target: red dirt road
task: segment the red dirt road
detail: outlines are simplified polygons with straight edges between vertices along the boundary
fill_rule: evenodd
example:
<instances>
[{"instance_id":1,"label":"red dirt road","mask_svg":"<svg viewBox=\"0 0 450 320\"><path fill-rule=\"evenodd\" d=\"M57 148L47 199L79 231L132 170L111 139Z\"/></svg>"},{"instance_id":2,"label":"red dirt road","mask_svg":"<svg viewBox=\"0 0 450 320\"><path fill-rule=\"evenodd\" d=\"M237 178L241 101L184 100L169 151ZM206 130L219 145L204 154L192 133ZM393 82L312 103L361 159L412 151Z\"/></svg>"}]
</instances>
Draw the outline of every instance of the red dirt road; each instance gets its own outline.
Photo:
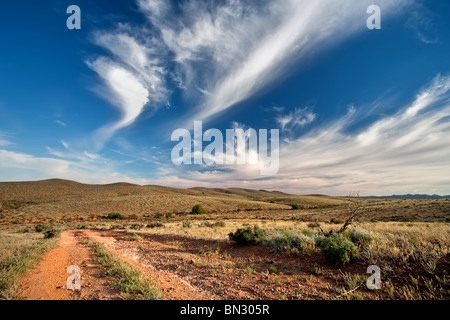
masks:
<instances>
[{"instance_id":1,"label":"red dirt road","mask_svg":"<svg viewBox=\"0 0 450 320\"><path fill-rule=\"evenodd\" d=\"M120 299L119 293L108 285L108 279L102 276L102 270L92 262L92 253L89 248L79 243L83 238L81 231L66 231L61 234L60 241L55 248L44 255L38 266L25 275L22 279L19 291L21 296L25 299L30 300L79 300ZM67 279L71 276L65 272L70 265L75 265L79 267L81 271L81 282L82 286L81 290L71 290L67 289Z\"/></svg>"},{"instance_id":2,"label":"red dirt road","mask_svg":"<svg viewBox=\"0 0 450 320\"><path fill-rule=\"evenodd\" d=\"M228 241L199 240L173 236L153 236L141 234L137 240L131 233L106 230L72 230L63 232L59 243L56 248L45 254L39 265L22 278L20 289L24 299L68 300L79 299L95 300L120 299L125 298L114 288L109 285L111 278L103 277L104 270L93 263L93 251L79 242L88 239L102 243L113 254L142 272L142 274L163 291L165 299L176 300L196 300L225 299L230 300L247 299L251 300L302 299L330 299L334 295L329 289L329 284L337 285L335 271L324 269L320 276L312 276L309 270L311 265L324 265L323 257L313 256L294 256L270 252L266 248L237 246ZM72 291L67 289L66 282L69 275L65 271L69 265L79 266L82 272L81 291Z\"/></svg>"}]
</instances>

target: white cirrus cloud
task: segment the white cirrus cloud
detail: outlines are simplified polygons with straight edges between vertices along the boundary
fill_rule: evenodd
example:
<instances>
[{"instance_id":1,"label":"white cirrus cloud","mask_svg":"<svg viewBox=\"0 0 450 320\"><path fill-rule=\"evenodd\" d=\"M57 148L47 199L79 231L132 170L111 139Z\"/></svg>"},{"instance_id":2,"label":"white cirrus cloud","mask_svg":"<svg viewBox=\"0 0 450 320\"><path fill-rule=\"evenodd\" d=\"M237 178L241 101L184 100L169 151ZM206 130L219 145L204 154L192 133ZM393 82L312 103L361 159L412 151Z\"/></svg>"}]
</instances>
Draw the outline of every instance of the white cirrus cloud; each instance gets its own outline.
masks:
<instances>
[{"instance_id":1,"label":"white cirrus cloud","mask_svg":"<svg viewBox=\"0 0 450 320\"><path fill-rule=\"evenodd\" d=\"M283 140L280 146L280 168L277 176L262 178L257 166L244 165L205 167L202 171L181 169L177 171L167 172L157 182L167 184L174 182L179 186L246 187L258 189L277 190L300 194L311 193L321 193L333 195L344 195L357 190L366 195L384 195L409 193L450 194L450 149L447 144L450 139L450 76L439 75L420 91L410 104L403 107L396 113L382 118L356 131L346 130L359 121L360 116L354 106L350 107L346 115L330 123L313 128L307 133L296 138Z\"/></svg>"},{"instance_id":2,"label":"white cirrus cloud","mask_svg":"<svg viewBox=\"0 0 450 320\"><path fill-rule=\"evenodd\" d=\"M134 74L108 59L104 58L99 58L88 65L98 73L105 83L106 91L103 93L105 98L109 100L119 111L121 115L120 119L114 123L105 125L96 132L95 139L97 146L101 147L105 141L109 139L116 131L132 124L142 112L145 106L149 101L149 91L146 86Z\"/></svg>"},{"instance_id":3,"label":"white cirrus cloud","mask_svg":"<svg viewBox=\"0 0 450 320\"><path fill-rule=\"evenodd\" d=\"M171 7L154 0L140 0L141 8L156 6L165 10L157 10L158 14L147 12L149 19L161 31L162 39L174 56L188 89L201 88L203 92L208 92L207 96L196 97L197 108L190 120L208 120L219 113L256 94L273 82L287 75L288 67L316 52L365 30L366 10L371 1L347 1L343 2L328 0L286 0L255 2L240 0L231 0L222 2L188 1L179 5L177 19L170 16ZM379 5L383 7L383 18L387 19L411 1L380 1Z\"/></svg>"},{"instance_id":4,"label":"white cirrus cloud","mask_svg":"<svg viewBox=\"0 0 450 320\"><path fill-rule=\"evenodd\" d=\"M152 27L121 24L113 31L99 31L94 34L94 42L108 50L114 56L114 62L132 72L148 91L150 104L168 96L167 81L175 83L182 90L190 108L189 115L182 118L183 127L195 120L209 120L231 107L257 94L272 83L278 81L289 74L290 67L335 44L366 30L367 8L373 2L369 0L350 0L344 1L322 0L282 0L264 1L236 0L214 1L192 0L180 2L156 0L137 0L138 9L146 16ZM413 0L380 0L378 4L383 8L383 19L389 19Z\"/></svg>"},{"instance_id":5,"label":"white cirrus cloud","mask_svg":"<svg viewBox=\"0 0 450 320\"><path fill-rule=\"evenodd\" d=\"M287 113L280 113L276 116L275 121L279 125L281 130L292 130L300 127L304 127L306 125L312 123L315 119L317 115L310 111L308 107L304 108L297 108Z\"/></svg>"}]
</instances>

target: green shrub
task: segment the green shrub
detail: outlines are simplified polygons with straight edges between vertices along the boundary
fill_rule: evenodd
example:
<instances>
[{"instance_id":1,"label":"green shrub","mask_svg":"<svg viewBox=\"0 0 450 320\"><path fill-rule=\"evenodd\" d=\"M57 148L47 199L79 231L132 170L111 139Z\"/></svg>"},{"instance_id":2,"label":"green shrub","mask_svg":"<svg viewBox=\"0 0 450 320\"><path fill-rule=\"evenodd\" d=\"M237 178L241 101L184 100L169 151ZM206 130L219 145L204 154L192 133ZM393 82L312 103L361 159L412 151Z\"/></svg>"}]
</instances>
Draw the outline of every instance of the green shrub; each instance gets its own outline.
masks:
<instances>
[{"instance_id":1,"label":"green shrub","mask_svg":"<svg viewBox=\"0 0 450 320\"><path fill-rule=\"evenodd\" d=\"M301 209L301 206L298 204L291 204L291 206L293 210L297 210Z\"/></svg>"},{"instance_id":2,"label":"green shrub","mask_svg":"<svg viewBox=\"0 0 450 320\"><path fill-rule=\"evenodd\" d=\"M265 236L266 233L264 229L262 229L256 225L252 227L250 226L244 229L243 228L237 229L235 233L229 233L229 239L243 245L255 245L260 243L264 240Z\"/></svg>"},{"instance_id":3,"label":"green shrub","mask_svg":"<svg viewBox=\"0 0 450 320\"><path fill-rule=\"evenodd\" d=\"M106 218L112 220L123 220L124 218L120 213L116 213L112 212L108 214Z\"/></svg>"},{"instance_id":4,"label":"green shrub","mask_svg":"<svg viewBox=\"0 0 450 320\"><path fill-rule=\"evenodd\" d=\"M321 240L320 243L322 247L322 253L327 259L333 263L343 265L360 256L357 249L354 244L343 236L333 234Z\"/></svg>"},{"instance_id":5,"label":"green shrub","mask_svg":"<svg viewBox=\"0 0 450 320\"><path fill-rule=\"evenodd\" d=\"M198 215L206 214L207 213L200 204L195 205L192 209L191 214Z\"/></svg>"}]
</instances>

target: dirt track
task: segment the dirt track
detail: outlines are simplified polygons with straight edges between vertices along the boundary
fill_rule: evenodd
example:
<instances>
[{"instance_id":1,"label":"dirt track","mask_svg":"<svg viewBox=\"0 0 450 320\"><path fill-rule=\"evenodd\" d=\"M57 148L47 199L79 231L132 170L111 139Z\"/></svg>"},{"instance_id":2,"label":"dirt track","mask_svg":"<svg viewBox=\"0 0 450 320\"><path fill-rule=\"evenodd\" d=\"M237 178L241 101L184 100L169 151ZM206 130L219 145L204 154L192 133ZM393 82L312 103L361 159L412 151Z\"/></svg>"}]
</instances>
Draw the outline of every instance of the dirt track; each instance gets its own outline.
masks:
<instances>
[{"instance_id":1,"label":"dirt track","mask_svg":"<svg viewBox=\"0 0 450 320\"><path fill-rule=\"evenodd\" d=\"M23 299L69 300L74 299L121 299L120 294L107 283L111 280L102 275L103 271L91 261L93 252L79 241L90 239L103 243L109 251L138 269L164 292L165 299L186 300L249 299L253 300L264 299L296 298L296 294L308 299L308 294L314 294L311 298L327 298L326 287L330 280L324 281L324 277L311 278L310 273L306 271L308 265L322 262L313 257L305 257L300 265L298 257L291 257L268 252L266 249L256 247L252 248L236 246L228 241L215 241L188 239L180 237L158 236L144 236L136 242L132 234L123 232L92 230L63 231L59 245L44 256L40 264L23 277L21 285ZM80 266L82 277L82 287L80 291L71 291L66 288L66 282L69 275L64 272L70 264ZM277 272L268 272L271 266L278 266ZM322 291L321 297L317 297L317 290Z\"/></svg>"},{"instance_id":2,"label":"dirt track","mask_svg":"<svg viewBox=\"0 0 450 320\"><path fill-rule=\"evenodd\" d=\"M120 299L119 293L108 285L108 278L102 277L102 270L92 262L90 249L79 243L85 236L79 231L66 231L61 234L61 238L56 248L45 254L38 266L23 277L20 288L20 293L23 298L29 300L75 300L82 299L86 300L109 299ZM66 285L67 280L70 275L65 272L70 265L75 265L79 267L81 271L81 277L82 290L68 290Z\"/></svg>"}]
</instances>

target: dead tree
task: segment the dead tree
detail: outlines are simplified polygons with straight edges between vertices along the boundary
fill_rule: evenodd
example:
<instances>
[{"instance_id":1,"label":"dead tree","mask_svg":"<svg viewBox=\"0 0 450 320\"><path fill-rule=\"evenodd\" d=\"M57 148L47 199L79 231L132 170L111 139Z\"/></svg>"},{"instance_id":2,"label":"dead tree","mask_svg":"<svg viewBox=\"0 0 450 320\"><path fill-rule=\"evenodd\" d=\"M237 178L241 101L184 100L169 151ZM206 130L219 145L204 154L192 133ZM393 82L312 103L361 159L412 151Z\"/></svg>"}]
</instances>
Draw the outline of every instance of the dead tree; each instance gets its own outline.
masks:
<instances>
[{"instance_id":1,"label":"dead tree","mask_svg":"<svg viewBox=\"0 0 450 320\"><path fill-rule=\"evenodd\" d=\"M345 220L343 225L337 232L337 233L341 233L345 231L353 222L356 217L363 211L364 207L364 200L360 197L359 192L356 192L350 195L349 196L349 202L347 206L348 212L349 210L349 215L347 219Z\"/></svg>"},{"instance_id":2,"label":"dead tree","mask_svg":"<svg viewBox=\"0 0 450 320\"><path fill-rule=\"evenodd\" d=\"M331 230L332 231L324 231L321 226L317 221L314 221L315 227L326 237L328 237L334 233L339 234L343 233L354 221L355 218L360 214L361 214L364 208L364 200L360 197L359 192L355 192L351 194L347 197L348 202L346 206L348 213L348 217L344 221L344 223L339 230L335 232Z\"/></svg>"}]
</instances>

